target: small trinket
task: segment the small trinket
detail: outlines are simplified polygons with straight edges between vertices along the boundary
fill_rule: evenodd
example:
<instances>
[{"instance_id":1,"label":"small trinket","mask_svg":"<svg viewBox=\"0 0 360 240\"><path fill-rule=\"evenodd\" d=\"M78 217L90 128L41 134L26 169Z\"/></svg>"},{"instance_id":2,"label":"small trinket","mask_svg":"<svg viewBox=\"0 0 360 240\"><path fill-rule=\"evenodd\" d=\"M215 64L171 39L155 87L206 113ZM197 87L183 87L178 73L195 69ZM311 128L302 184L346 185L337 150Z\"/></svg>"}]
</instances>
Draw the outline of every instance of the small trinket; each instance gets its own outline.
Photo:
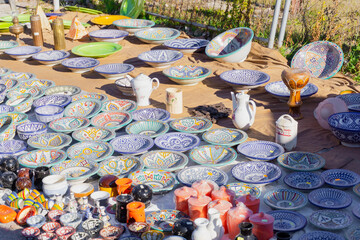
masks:
<instances>
[{"instance_id":1,"label":"small trinket","mask_svg":"<svg viewBox=\"0 0 360 240\"><path fill-rule=\"evenodd\" d=\"M77 212L78 204L75 198L75 196L73 192L70 192L70 199L67 207L67 211L71 213L75 213Z\"/></svg>"},{"instance_id":2,"label":"small trinket","mask_svg":"<svg viewBox=\"0 0 360 240\"><path fill-rule=\"evenodd\" d=\"M98 218L100 214L100 202L99 200L95 200L95 207L93 209L92 213L93 217Z\"/></svg>"},{"instance_id":3,"label":"small trinket","mask_svg":"<svg viewBox=\"0 0 360 240\"><path fill-rule=\"evenodd\" d=\"M93 217L91 211L90 207L89 209L88 207L85 211L85 213L83 219L83 220L92 219Z\"/></svg>"},{"instance_id":4,"label":"small trinket","mask_svg":"<svg viewBox=\"0 0 360 240\"><path fill-rule=\"evenodd\" d=\"M109 223L110 217L106 214L105 210L105 207L101 206L100 209L100 214L99 219L103 221L104 223L104 228L111 226L110 221Z\"/></svg>"}]
</instances>

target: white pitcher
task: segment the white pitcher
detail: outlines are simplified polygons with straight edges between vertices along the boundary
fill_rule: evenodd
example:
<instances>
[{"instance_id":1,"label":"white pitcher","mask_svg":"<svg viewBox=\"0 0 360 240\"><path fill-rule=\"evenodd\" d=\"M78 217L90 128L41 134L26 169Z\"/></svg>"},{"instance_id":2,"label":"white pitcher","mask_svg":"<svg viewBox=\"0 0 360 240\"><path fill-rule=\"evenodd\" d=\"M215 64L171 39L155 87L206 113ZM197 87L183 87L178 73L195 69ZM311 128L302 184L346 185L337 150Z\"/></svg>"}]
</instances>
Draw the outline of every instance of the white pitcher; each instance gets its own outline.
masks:
<instances>
[{"instance_id":1,"label":"white pitcher","mask_svg":"<svg viewBox=\"0 0 360 240\"><path fill-rule=\"evenodd\" d=\"M152 78L152 79L148 76L144 74L141 74L131 80L131 85L134 92L136 96L138 106L146 106L150 105L150 103L149 99L152 92L154 90L158 88L160 84L158 79L156 78ZM157 82L157 85L153 87L153 81Z\"/></svg>"},{"instance_id":2,"label":"white pitcher","mask_svg":"<svg viewBox=\"0 0 360 240\"><path fill-rule=\"evenodd\" d=\"M276 128L275 139L276 143L277 143L283 146L286 150L286 151L290 151L294 149L296 147L297 143L297 139L298 125L297 121L293 119L290 115L286 114L285 114L281 116L280 116L278 120L276 122Z\"/></svg>"},{"instance_id":3,"label":"white pitcher","mask_svg":"<svg viewBox=\"0 0 360 240\"><path fill-rule=\"evenodd\" d=\"M209 220L205 218L198 218L194 220L195 226L196 224L196 228L193 232L191 238L193 240L211 240L212 238L210 233L207 228L208 224L209 224Z\"/></svg>"},{"instance_id":4,"label":"white pitcher","mask_svg":"<svg viewBox=\"0 0 360 240\"><path fill-rule=\"evenodd\" d=\"M233 105L233 111L232 120L235 127L241 130L248 130L254 122L255 118L256 110L256 105L254 101L250 100L250 96L243 91L235 95L233 92L231 92ZM252 105L252 108L249 106Z\"/></svg>"},{"instance_id":5,"label":"white pitcher","mask_svg":"<svg viewBox=\"0 0 360 240\"><path fill-rule=\"evenodd\" d=\"M209 208L207 214L208 212L209 225L208 223L207 228L211 235L211 240L220 240L224 234L224 228L220 217L220 213L217 209L213 208Z\"/></svg>"}]
</instances>

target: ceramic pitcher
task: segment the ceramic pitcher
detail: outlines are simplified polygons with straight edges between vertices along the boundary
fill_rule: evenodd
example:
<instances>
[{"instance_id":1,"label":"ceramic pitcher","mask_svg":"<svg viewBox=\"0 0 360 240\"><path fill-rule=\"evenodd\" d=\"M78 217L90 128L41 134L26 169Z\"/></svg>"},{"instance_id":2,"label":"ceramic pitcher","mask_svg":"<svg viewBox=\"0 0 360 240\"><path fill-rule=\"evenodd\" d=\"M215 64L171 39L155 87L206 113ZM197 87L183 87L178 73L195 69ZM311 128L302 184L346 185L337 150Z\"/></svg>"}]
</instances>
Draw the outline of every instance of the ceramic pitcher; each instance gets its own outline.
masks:
<instances>
[{"instance_id":1,"label":"ceramic pitcher","mask_svg":"<svg viewBox=\"0 0 360 240\"><path fill-rule=\"evenodd\" d=\"M197 218L194 222L196 226L196 229L193 231L191 239L194 240L211 240L212 238L210 232L208 231L207 226L209 223L208 219L204 218Z\"/></svg>"},{"instance_id":2,"label":"ceramic pitcher","mask_svg":"<svg viewBox=\"0 0 360 240\"><path fill-rule=\"evenodd\" d=\"M254 101L250 100L250 96L243 91L239 93L235 94L231 91L233 106L233 111L232 120L235 127L241 130L248 130L254 122L255 118L256 109L256 105ZM252 108L250 106L251 104Z\"/></svg>"},{"instance_id":3,"label":"ceramic pitcher","mask_svg":"<svg viewBox=\"0 0 360 240\"><path fill-rule=\"evenodd\" d=\"M213 208L209 208L208 211L208 215L209 223L207 227L208 230L211 235L211 240L220 240L224 234L224 228L222 224L222 222L220 218L220 213L217 209Z\"/></svg>"},{"instance_id":4,"label":"ceramic pitcher","mask_svg":"<svg viewBox=\"0 0 360 240\"><path fill-rule=\"evenodd\" d=\"M158 88L160 83L158 79L156 78L151 78L144 74L141 74L131 80L131 85L134 92L136 96L138 106L146 106L150 105L150 103L149 99L152 92L154 90ZM154 80L157 84L157 85L153 87L153 82Z\"/></svg>"}]
</instances>

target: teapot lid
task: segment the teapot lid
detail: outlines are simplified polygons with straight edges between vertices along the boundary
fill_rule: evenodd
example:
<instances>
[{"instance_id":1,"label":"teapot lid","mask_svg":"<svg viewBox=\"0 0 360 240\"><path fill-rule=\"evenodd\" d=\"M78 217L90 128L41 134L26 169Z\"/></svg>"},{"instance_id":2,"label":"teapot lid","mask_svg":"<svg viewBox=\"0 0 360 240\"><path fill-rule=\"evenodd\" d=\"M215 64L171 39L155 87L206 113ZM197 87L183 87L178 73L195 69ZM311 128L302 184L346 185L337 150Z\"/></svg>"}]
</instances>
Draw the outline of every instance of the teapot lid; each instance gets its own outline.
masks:
<instances>
[{"instance_id":1,"label":"teapot lid","mask_svg":"<svg viewBox=\"0 0 360 240\"><path fill-rule=\"evenodd\" d=\"M273 224L274 220L274 217L268 214L263 213L265 212L261 212L259 213L251 215L249 219L252 223L260 225L266 225Z\"/></svg>"}]
</instances>

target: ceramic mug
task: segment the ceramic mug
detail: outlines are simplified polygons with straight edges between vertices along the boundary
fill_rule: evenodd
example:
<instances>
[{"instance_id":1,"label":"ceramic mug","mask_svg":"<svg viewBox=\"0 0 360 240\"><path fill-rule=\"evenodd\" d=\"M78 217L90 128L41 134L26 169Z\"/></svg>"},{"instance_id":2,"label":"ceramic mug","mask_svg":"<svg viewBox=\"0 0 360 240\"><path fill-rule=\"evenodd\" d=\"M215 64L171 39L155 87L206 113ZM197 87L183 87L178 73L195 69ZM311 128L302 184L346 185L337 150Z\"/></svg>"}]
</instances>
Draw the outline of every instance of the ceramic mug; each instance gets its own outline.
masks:
<instances>
[{"instance_id":1,"label":"ceramic mug","mask_svg":"<svg viewBox=\"0 0 360 240\"><path fill-rule=\"evenodd\" d=\"M182 90L178 88L167 88L166 91L166 110L173 114L181 114L183 111L183 103Z\"/></svg>"}]
</instances>

